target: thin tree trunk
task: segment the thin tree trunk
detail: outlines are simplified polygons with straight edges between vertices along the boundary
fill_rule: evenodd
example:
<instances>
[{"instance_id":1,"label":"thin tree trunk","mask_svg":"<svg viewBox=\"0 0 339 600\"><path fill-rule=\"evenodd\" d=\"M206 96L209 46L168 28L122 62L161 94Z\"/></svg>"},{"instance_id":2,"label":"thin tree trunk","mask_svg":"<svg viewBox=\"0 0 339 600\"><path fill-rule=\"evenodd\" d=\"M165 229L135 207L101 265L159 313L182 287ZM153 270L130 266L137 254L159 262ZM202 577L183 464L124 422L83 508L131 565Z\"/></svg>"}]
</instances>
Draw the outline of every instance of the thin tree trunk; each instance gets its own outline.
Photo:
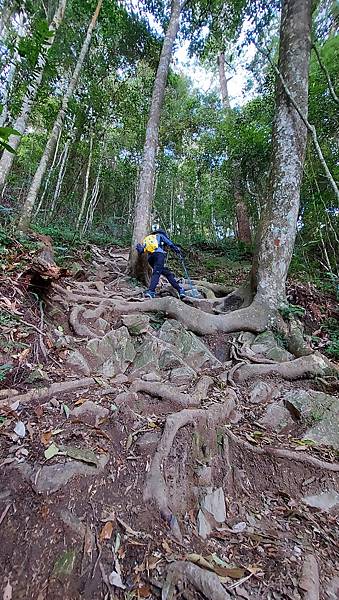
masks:
<instances>
[{"instance_id":1,"label":"thin tree trunk","mask_svg":"<svg viewBox=\"0 0 339 600\"><path fill-rule=\"evenodd\" d=\"M53 196L53 198L49 212L48 217L49 221L52 218L56 205L60 195L63 182L66 170L66 164L71 143L70 138L66 142L62 152L59 172Z\"/></svg>"},{"instance_id":2,"label":"thin tree trunk","mask_svg":"<svg viewBox=\"0 0 339 600\"><path fill-rule=\"evenodd\" d=\"M152 206L154 191L154 183L156 163L156 156L158 148L159 126L168 73L175 39L179 28L180 14L184 3L180 0L172 0L171 16L164 40L161 53L153 89L149 119L147 125L145 142L139 183L138 196L135 213L130 256L129 267L130 274L135 277L139 277L145 281L147 271L145 262L140 259L135 249L136 244L141 241L146 234L150 224Z\"/></svg>"},{"instance_id":3,"label":"thin tree trunk","mask_svg":"<svg viewBox=\"0 0 339 600\"><path fill-rule=\"evenodd\" d=\"M9 0L10 1L5 0L3 6L1 10L0 21L0 38L3 38L3 33L7 26L7 24L13 13L14 9L14 2Z\"/></svg>"},{"instance_id":4,"label":"thin tree trunk","mask_svg":"<svg viewBox=\"0 0 339 600\"><path fill-rule=\"evenodd\" d=\"M41 195L41 197L37 207L36 208L34 216L36 217L40 211L41 208L48 188L50 179L56 163L58 154L59 147L62 131L60 131L55 149L53 158L51 166L47 177L45 183L43 191ZM62 151L57 164L57 167L60 162L61 157L63 153L63 151Z\"/></svg>"},{"instance_id":5,"label":"thin tree trunk","mask_svg":"<svg viewBox=\"0 0 339 600\"><path fill-rule=\"evenodd\" d=\"M237 238L244 243L251 244L252 240L250 223L248 213L247 206L243 198L242 188L241 181L241 161L236 161L233 166L234 172L234 192L235 208L237 227Z\"/></svg>"},{"instance_id":6,"label":"thin tree trunk","mask_svg":"<svg viewBox=\"0 0 339 600\"><path fill-rule=\"evenodd\" d=\"M224 52L219 52L218 58L219 76L219 81L223 108L230 109L230 103L228 89L228 81L232 78L226 78L225 69L225 57Z\"/></svg>"},{"instance_id":7,"label":"thin tree trunk","mask_svg":"<svg viewBox=\"0 0 339 600\"><path fill-rule=\"evenodd\" d=\"M100 179L101 169L102 163L100 163L98 172L96 178L88 205L85 220L82 229L82 235L84 235L90 228L92 224L95 210L99 198L100 184Z\"/></svg>"},{"instance_id":8,"label":"thin tree trunk","mask_svg":"<svg viewBox=\"0 0 339 600\"><path fill-rule=\"evenodd\" d=\"M84 42L66 92L63 98L61 107L46 145L45 150L42 156L32 182L25 202L23 206L19 223L19 229L25 230L29 225L34 206L40 190L41 184L55 147L58 138L59 132L63 124L68 106L70 100L76 87L83 64L89 48L93 31L102 5L103 0L99 0L95 11L90 22Z\"/></svg>"},{"instance_id":9,"label":"thin tree trunk","mask_svg":"<svg viewBox=\"0 0 339 600\"><path fill-rule=\"evenodd\" d=\"M285 284L295 242L296 228L299 211L300 193L307 138L307 128L304 121L288 97L281 78L277 78L276 105L276 112L273 130L271 167L268 189L268 197L259 228L259 243L253 266L253 273L257 289L256 300L275 310L285 299ZM303 114L307 116L308 102L308 79L311 39L311 18L312 0L283 0L280 30L279 71Z\"/></svg>"},{"instance_id":10,"label":"thin tree trunk","mask_svg":"<svg viewBox=\"0 0 339 600\"><path fill-rule=\"evenodd\" d=\"M89 180L92 160L93 146L93 132L90 133L89 154L87 166L85 178L85 184L83 196L79 214L76 223L76 230L79 230L82 219L86 205L88 195L89 187Z\"/></svg>"},{"instance_id":11,"label":"thin tree trunk","mask_svg":"<svg viewBox=\"0 0 339 600\"><path fill-rule=\"evenodd\" d=\"M20 113L16 120L13 124L13 128L18 131L21 135L11 135L9 139L9 144L15 151L18 147L22 136L26 129L29 115L37 93L42 80L44 70L49 50L53 44L56 33L62 21L64 14L67 0L60 0L59 4L53 19L49 27L49 32L52 34L43 45L39 54L33 78L28 86L22 102ZM0 162L0 193L1 193L12 167L15 156L15 154L4 150Z\"/></svg>"},{"instance_id":12,"label":"thin tree trunk","mask_svg":"<svg viewBox=\"0 0 339 600\"><path fill-rule=\"evenodd\" d=\"M25 34L24 17L23 12L20 12L18 18L18 34L16 38L15 43L13 54L10 60L10 64L8 72L4 86L4 90L2 94L2 98L1 102L3 107L2 112L0 116L0 127L3 127L6 123L8 119L9 111L9 107L8 107L11 90L16 71L17 64L19 60L19 55L18 48L20 40Z\"/></svg>"}]
</instances>

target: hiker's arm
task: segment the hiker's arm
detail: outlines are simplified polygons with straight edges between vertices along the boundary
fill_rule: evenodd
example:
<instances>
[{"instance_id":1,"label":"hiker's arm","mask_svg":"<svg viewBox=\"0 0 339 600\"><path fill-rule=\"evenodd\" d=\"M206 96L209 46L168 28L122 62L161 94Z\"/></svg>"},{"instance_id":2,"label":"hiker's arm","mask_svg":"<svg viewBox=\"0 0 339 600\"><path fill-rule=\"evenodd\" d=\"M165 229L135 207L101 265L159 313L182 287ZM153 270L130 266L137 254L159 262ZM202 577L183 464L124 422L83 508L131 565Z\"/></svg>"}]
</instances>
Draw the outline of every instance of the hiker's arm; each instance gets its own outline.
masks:
<instances>
[{"instance_id":1,"label":"hiker's arm","mask_svg":"<svg viewBox=\"0 0 339 600\"><path fill-rule=\"evenodd\" d=\"M145 247L146 246L139 243L136 245L136 249L138 253L139 254L140 254L144 253Z\"/></svg>"}]
</instances>

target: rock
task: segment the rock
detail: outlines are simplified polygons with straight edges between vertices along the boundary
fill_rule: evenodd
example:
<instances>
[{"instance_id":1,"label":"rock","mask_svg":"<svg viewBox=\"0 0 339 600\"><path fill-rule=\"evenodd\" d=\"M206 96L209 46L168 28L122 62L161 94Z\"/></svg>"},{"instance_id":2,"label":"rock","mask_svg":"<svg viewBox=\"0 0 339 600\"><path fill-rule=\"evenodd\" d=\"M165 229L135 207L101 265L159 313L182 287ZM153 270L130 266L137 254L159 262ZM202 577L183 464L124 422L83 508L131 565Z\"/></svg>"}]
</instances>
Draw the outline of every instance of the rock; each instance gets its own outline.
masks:
<instances>
[{"instance_id":1,"label":"rock","mask_svg":"<svg viewBox=\"0 0 339 600\"><path fill-rule=\"evenodd\" d=\"M139 335L150 332L150 319L149 315L141 314L131 314L129 315L122 315L122 320L123 324L127 327L131 335Z\"/></svg>"},{"instance_id":2,"label":"rock","mask_svg":"<svg viewBox=\"0 0 339 600\"><path fill-rule=\"evenodd\" d=\"M82 538L86 535L86 527L84 523L75 515L69 510L65 509L60 511L60 517L62 521L74 534L78 535Z\"/></svg>"},{"instance_id":3,"label":"rock","mask_svg":"<svg viewBox=\"0 0 339 600\"><path fill-rule=\"evenodd\" d=\"M198 484L201 486L210 486L212 482L212 469L210 466L204 465L199 465L196 470L198 479Z\"/></svg>"},{"instance_id":4,"label":"rock","mask_svg":"<svg viewBox=\"0 0 339 600\"><path fill-rule=\"evenodd\" d=\"M190 367L186 366L187 367L182 367L174 369L171 371L170 378L171 383L178 386L188 384L192 382L196 377L196 373Z\"/></svg>"},{"instance_id":5,"label":"rock","mask_svg":"<svg viewBox=\"0 0 339 600\"><path fill-rule=\"evenodd\" d=\"M329 490L327 491L323 491L318 494L309 496L303 498L303 502L309 506L315 508L317 508L323 511L328 512L333 508L339 505L339 494L334 490Z\"/></svg>"},{"instance_id":6,"label":"rock","mask_svg":"<svg viewBox=\"0 0 339 600\"><path fill-rule=\"evenodd\" d=\"M155 382L161 382L162 378L161 377L158 373L152 372L151 373L147 373L142 376L142 379L146 381Z\"/></svg>"},{"instance_id":7,"label":"rock","mask_svg":"<svg viewBox=\"0 0 339 600\"><path fill-rule=\"evenodd\" d=\"M255 341L251 344L251 348L255 353L263 355L263 356L276 362L285 362L293 359L295 357L281 346L276 339L271 331L266 331L256 336Z\"/></svg>"},{"instance_id":8,"label":"rock","mask_svg":"<svg viewBox=\"0 0 339 600\"><path fill-rule=\"evenodd\" d=\"M76 553L74 549L68 550L62 553L55 562L52 574L53 577L60 578L64 579L70 576L73 570L75 563L76 557Z\"/></svg>"},{"instance_id":9,"label":"rock","mask_svg":"<svg viewBox=\"0 0 339 600\"><path fill-rule=\"evenodd\" d=\"M121 373L117 375L111 381L110 383L112 384L116 384L118 385L128 383L129 379L128 378L125 374Z\"/></svg>"},{"instance_id":10,"label":"rock","mask_svg":"<svg viewBox=\"0 0 339 600\"><path fill-rule=\"evenodd\" d=\"M152 431L142 434L144 435L139 436L135 444L138 447L142 449L147 449L152 446L157 444L161 437L161 433L156 431Z\"/></svg>"},{"instance_id":11,"label":"rock","mask_svg":"<svg viewBox=\"0 0 339 600\"><path fill-rule=\"evenodd\" d=\"M273 386L265 382L260 381L254 384L250 390L250 394L249 401L251 403L257 404L266 402L272 398L273 390L274 390Z\"/></svg>"},{"instance_id":12,"label":"rock","mask_svg":"<svg viewBox=\"0 0 339 600\"><path fill-rule=\"evenodd\" d=\"M91 371L86 359L85 360L84 356L77 350L71 352L68 358L66 363L67 367L76 373L86 376L90 375Z\"/></svg>"},{"instance_id":13,"label":"rock","mask_svg":"<svg viewBox=\"0 0 339 600\"><path fill-rule=\"evenodd\" d=\"M223 523L226 519L226 509L224 493L223 489L220 487L213 492L205 496L202 502L202 508L213 516L215 520L219 523Z\"/></svg>"},{"instance_id":14,"label":"rock","mask_svg":"<svg viewBox=\"0 0 339 600\"><path fill-rule=\"evenodd\" d=\"M168 370L173 369L179 367L185 366L185 362L174 352L169 348L165 348L161 353L159 357L159 368L163 370Z\"/></svg>"},{"instance_id":15,"label":"rock","mask_svg":"<svg viewBox=\"0 0 339 600\"><path fill-rule=\"evenodd\" d=\"M74 342L74 338L68 335L60 335L56 341L54 343L54 347L58 349L63 348L71 348Z\"/></svg>"},{"instance_id":16,"label":"rock","mask_svg":"<svg viewBox=\"0 0 339 600\"><path fill-rule=\"evenodd\" d=\"M64 486L75 476L91 476L95 475L105 467L109 459L109 455L101 455L97 457L97 466L87 464L77 461L71 460L62 464L44 465L37 474L28 463L21 463L15 466L26 479L30 479L32 486L36 493L41 494L50 494L56 492Z\"/></svg>"},{"instance_id":17,"label":"rock","mask_svg":"<svg viewBox=\"0 0 339 600\"><path fill-rule=\"evenodd\" d=\"M331 446L338 450L339 448L339 398L323 393L312 390L300 390L289 390L285 392L284 397L285 405L291 413L305 425L309 427L303 438L325 445Z\"/></svg>"},{"instance_id":18,"label":"rock","mask_svg":"<svg viewBox=\"0 0 339 600\"><path fill-rule=\"evenodd\" d=\"M250 332L241 332L238 337L238 341L243 344L246 345L250 345L254 342L256 335Z\"/></svg>"},{"instance_id":19,"label":"rock","mask_svg":"<svg viewBox=\"0 0 339 600\"><path fill-rule=\"evenodd\" d=\"M130 375L130 379L140 378L144 373L148 373L158 369L159 368L158 357L158 342L156 338L151 335L147 335L145 340L139 345L136 351L136 356L133 362L132 370Z\"/></svg>"},{"instance_id":20,"label":"rock","mask_svg":"<svg viewBox=\"0 0 339 600\"><path fill-rule=\"evenodd\" d=\"M159 332L159 337L162 341L172 345L177 351L180 357L191 367L197 370L204 366L217 367L222 365L202 341L193 333L185 330L183 326L178 321L171 319L164 322Z\"/></svg>"},{"instance_id":21,"label":"rock","mask_svg":"<svg viewBox=\"0 0 339 600\"><path fill-rule=\"evenodd\" d=\"M339 596L339 576L334 576L328 584L325 591L327 595L326 596L327 600L338 600Z\"/></svg>"},{"instance_id":22,"label":"rock","mask_svg":"<svg viewBox=\"0 0 339 600\"><path fill-rule=\"evenodd\" d=\"M114 400L115 405L118 407L127 405L130 403L134 404L138 399L138 397L137 393L133 392L123 392L118 395Z\"/></svg>"},{"instance_id":23,"label":"rock","mask_svg":"<svg viewBox=\"0 0 339 600\"><path fill-rule=\"evenodd\" d=\"M45 381L49 383L50 379L47 373L40 368L36 368L31 371L26 380L27 383L33 383L37 381Z\"/></svg>"},{"instance_id":24,"label":"rock","mask_svg":"<svg viewBox=\"0 0 339 600\"><path fill-rule=\"evenodd\" d=\"M294 422L290 413L288 409L284 405L283 400L272 404L268 406L264 415L260 418L258 422L263 426L270 430L276 431L280 431L284 429L289 426L293 426Z\"/></svg>"},{"instance_id":25,"label":"rock","mask_svg":"<svg viewBox=\"0 0 339 600\"><path fill-rule=\"evenodd\" d=\"M212 532L212 528L209 522L205 516L202 510L200 509L197 516L197 527L198 533L201 538L205 540L210 533Z\"/></svg>"},{"instance_id":26,"label":"rock","mask_svg":"<svg viewBox=\"0 0 339 600\"><path fill-rule=\"evenodd\" d=\"M85 402L81 405L74 408L69 414L78 418L81 417L82 420L92 425L98 426L102 420L106 418L109 414L109 410L101 406L90 400Z\"/></svg>"},{"instance_id":27,"label":"rock","mask_svg":"<svg viewBox=\"0 0 339 600\"><path fill-rule=\"evenodd\" d=\"M120 373L124 373L129 365L134 359L136 354L127 328L124 326L116 330L111 331L101 338L96 338L89 341L86 348L94 357L96 364L97 371L102 375L106 377L112 377Z\"/></svg>"}]
</instances>

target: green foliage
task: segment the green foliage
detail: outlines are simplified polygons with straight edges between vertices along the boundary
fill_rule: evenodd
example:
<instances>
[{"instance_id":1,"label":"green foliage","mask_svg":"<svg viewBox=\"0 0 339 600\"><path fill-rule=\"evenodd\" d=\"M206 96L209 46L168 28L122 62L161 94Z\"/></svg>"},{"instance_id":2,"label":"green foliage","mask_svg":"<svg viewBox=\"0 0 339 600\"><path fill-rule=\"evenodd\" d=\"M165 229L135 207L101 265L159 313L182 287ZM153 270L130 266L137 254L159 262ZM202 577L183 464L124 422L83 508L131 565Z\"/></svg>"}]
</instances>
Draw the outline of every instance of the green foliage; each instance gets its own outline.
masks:
<instances>
[{"instance_id":1,"label":"green foliage","mask_svg":"<svg viewBox=\"0 0 339 600\"><path fill-rule=\"evenodd\" d=\"M283 318L287 319L291 317L303 317L305 314L305 310L303 307L296 305L290 304L286 304L288 305L282 306L278 309L280 313Z\"/></svg>"},{"instance_id":2,"label":"green foliage","mask_svg":"<svg viewBox=\"0 0 339 600\"><path fill-rule=\"evenodd\" d=\"M331 357L335 359L339 359L339 320L334 318L330 318L323 324L321 329L327 333L329 338L329 342L325 349L325 353Z\"/></svg>"},{"instance_id":3,"label":"green foliage","mask_svg":"<svg viewBox=\"0 0 339 600\"><path fill-rule=\"evenodd\" d=\"M0 150L1 148L15 154L15 150L11 147L9 143L9 139L11 135L22 135L18 131L10 127L0 127ZM0 107L1 109L0 114L2 111L2 107Z\"/></svg>"},{"instance_id":4,"label":"green foliage","mask_svg":"<svg viewBox=\"0 0 339 600\"><path fill-rule=\"evenodd\" d=\"M6 378L12 367L8 364L3 364L5 365L0 365L0 382L4 382L6 379Z\"/></svg>"}]
</instances>

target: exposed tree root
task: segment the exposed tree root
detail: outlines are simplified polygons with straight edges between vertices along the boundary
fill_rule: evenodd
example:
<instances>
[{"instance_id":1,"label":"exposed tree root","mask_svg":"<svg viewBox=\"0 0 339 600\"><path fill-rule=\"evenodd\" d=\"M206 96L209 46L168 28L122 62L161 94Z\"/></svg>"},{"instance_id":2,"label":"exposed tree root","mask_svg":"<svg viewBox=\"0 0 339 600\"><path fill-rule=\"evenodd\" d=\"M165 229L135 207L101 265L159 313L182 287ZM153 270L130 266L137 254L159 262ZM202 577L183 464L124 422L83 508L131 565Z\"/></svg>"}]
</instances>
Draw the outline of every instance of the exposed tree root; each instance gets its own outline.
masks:
<instances>
[{"instance_id":1,"label":"exposed tree root","mask_svg":"<svg viewBox=\"0 0 339 600\"><path fill-rule=\"evenodd\" d=\"M176 561L168 566L167 577L162 592L162 600L174 600L177 596L175 589L176 587L179 593L189 585L202 594L208 600L230 600L230 596L221 583L217 575L190 562L180 561Z\"/></svg>"},{"instance_id":2,"label":"exposed tree root","mask_svg":"<svg viewBox=\"0 0 339 600\"><path fill-rule=\"evenodd\" d=\"M224 428L224 432L228 439L234 444L241 447L250 452L255 454L264 455L305 464L314 468L335 472L339 472L339 463L332 463L323 461L312 456L304 455L300 453L285 449L253 446L248 442L238 437L227 428Z\"/></svg>"},{"instance_id":3,"label":"exposed tree root","mask_svg":"<svg viewBox=\"0 0 339 600\"><path fill-rule=\"evenodd\" d=\"M221 313L227 313L231 311L237 311L240 309L245 309L254 304L253 299L253 291L250 282L247 282L235 290L231 292L223 298L220 298L219 302L214 304L214 311Z\"/></svg>"},{"instance_id":4,"label":"exposed tree root","mask_svg":"<svg viewBox=\"0 0 339 600\"><path fill-rule=\"evenodd\" d=\"M188 329L194 332L202 335L220 332L228 333L238 331L250 331L255 333L259 333L265 330L273 317L273 313L261 303L255 301L247 308L235 311L229 314L218 315L203 313L199 309L188 306L181 301L170 297L165 297L144 301L139 303L115 301L109 299L105 301L106 306L112 307L116 313L123 314L138 312L162 312L179 321Z\"/></svg>"},{"instance_id":5,"label":"exposed tree root","mask_svg":"<svg viewBox=\"0 0 339 600\"><path fill-rule=\"evenodd\" d=\"M166 384L162 384L145 381L140 379L136 380L132 383L131 389L133 392L137 392L141 391L146 393L175 403L184 408L200 405L201 401L207 397L209 387L212 385L213 381L212 377L204 376L198 382L193 393L185 393L181 392L174 387Z\"/></svg>"},{"instance_id":6,"label":"exposed tree root","mask_svg":"<svg viewBox=\"0 0 339 600\"><path fill-rule=\"evenodd\" d=\"M84 307L76 305L71 309L69 317L69 322L76 335L83 337L96 338L98 335L91 331L86 325L81 323L79 319L79 315L84 309Z\"/></svg>"},{"instance_id":7,"label":"exposed tree root","mask_svg":"<svg viewBox=\"0 0 339 600\"><path fill-rule=\"evenodd\" d=\"M224 423L235 406L236 396L233 390L228 390L228 396L223 403L216 403L211 405L207 410L201 409L185 409L179 412L171 414L167 417L163 433L152 461L150 469L146 479L144 491L144 502L154 500L158 507L163 517L173 526L174 532L179 537L180 533L174 516L169 506L167 488L164 475L164 463L169 454L176 435L179 429L189 424L196 425L202 423L210 430L214 429L216 425Z\"/></svg>"},{"instance_id":8,"label":"exposed tree root","mask_svg":"<svg viewBox=\"0 0 339 600\"><path fill-rule=\"evenodd\" d=\"M319 573L317 561L313 554L306 554L303 564L301 578L300 577L299 587L302 591L303 596L303 600L319 600L320 585L319 584Z\"/></svg>"},{"instance_id":9,"label":"exposed tree root","mask_svg":"<svg viewBox=\"0 0 339 600\"><path fill-rule=\"evenodd\" d=\"M291 361L281 363L265 364L243 364L233 373L234 381L238 382L242 382L252 378L268 375L277 374L288 380L294 380L303 378L309 376L322 376L332 368L329 362L324 357L316 353L308 356L301 357Z\"/></svg>"},{"instance_id":10,"label":"exposed tree root","mask_svg":"<svg viewBox=\"0 0 339 600\"><path fill-rule=\"evenodd\" d=\"M54 395L72 391L77 389L86 388L94 385L98 385L98 382L93 378L89 377L76 380L72 380L55 383L48 387L30 390L29 392L19 395L15 393L10 393L5 399L0 401L0 406L7 406L11 403L19 401L21 405L30 401L31 401L48 399Z\"/></svg>"},{"instance_id":11,"label":"exposed tree root","mask_svg":"<svg viewBox=\"0 0 339 600\"><path fill-rule=\"evenodd\" d=\"M193 280L194 285L197 287L202 286L200 287L206 288L212 291L213 291L214 295L220 298L223 297L228 296L233 290L228 287L221 284L216 283L212 283L208 281L204 280Z\"/></svg>"}]
</instances>

